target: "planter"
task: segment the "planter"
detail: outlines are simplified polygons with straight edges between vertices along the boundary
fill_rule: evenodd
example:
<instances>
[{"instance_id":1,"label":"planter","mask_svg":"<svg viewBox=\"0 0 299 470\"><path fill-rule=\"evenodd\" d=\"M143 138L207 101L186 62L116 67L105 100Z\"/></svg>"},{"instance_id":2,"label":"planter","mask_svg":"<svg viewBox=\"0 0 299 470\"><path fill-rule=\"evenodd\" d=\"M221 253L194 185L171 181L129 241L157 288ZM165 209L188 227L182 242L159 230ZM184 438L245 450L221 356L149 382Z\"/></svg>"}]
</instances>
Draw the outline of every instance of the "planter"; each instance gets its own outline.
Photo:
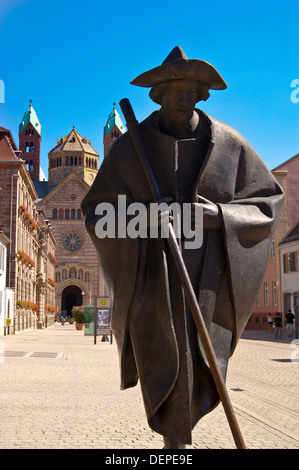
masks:
<instances>
[{"instance_id":1,"label":"planter","mask_svg":"<svg viewBox=\"0 0 299 470\"><path fill-rule=\"evenodd\" d=\"M84 328L84 324L82 323L76 323L76 330L83 330Z\"/></svg>"},{"instance_id":2,"label":"planter","mask_svg":"<svg viewBox=\"0 0 299 470\"><path fill-rule=\"evenodd\" d=\"M74 306L72 309L72 316L77 325L82 324L84 325L85 321L84 311L84 307L82 306ZM78 330L77 326L76 327ZM82 329L81 327L80 329Z\"/></svg>"}]
</instances>

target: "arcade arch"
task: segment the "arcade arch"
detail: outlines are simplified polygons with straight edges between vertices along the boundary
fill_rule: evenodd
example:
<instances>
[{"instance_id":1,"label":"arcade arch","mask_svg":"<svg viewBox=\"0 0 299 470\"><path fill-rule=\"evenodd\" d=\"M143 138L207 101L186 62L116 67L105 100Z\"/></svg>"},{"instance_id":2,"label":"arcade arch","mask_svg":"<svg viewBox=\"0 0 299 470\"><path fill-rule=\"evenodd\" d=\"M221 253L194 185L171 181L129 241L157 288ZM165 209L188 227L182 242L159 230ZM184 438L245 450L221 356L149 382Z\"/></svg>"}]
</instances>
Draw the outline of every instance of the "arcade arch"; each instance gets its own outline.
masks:
<instances>
[{"instance_id":1,"label":"arcade arch","mask_svg":"<svg viewBox=\"0 0 299 470\"><path fill-rule=\"evenodd\" d=\"M85 282L80 281L76 279L68 279L68 280L58 285L56 295L56 299L58 310L61 315L64 311L64 316L70 317L72 316L71 312L73 306L78 306L82 305L84 306L89 305L89 300L91 297L91 293L88 287Z\"/></svg>"}]
</instances>

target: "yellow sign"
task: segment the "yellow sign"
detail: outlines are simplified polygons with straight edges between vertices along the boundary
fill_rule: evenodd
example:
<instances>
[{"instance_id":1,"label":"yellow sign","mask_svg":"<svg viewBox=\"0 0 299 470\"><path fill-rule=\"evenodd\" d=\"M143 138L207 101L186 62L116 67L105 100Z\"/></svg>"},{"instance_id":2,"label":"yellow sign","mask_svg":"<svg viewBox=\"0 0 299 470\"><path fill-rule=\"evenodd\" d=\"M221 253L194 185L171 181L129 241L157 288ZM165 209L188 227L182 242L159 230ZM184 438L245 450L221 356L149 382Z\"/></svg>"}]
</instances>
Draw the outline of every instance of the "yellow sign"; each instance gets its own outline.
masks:
<instances>
[{"instance_id":1,"label":"yellow sign","mask_svg":"<svg viewBox=\"0 0 299 470\"><path fill-rule=\"evenodd\" d=\"M7 326L11 325L12 322L11 318L6 318L6 324Z\"/></svg>"},{"instance_id":2,"label":"yellow sign","mask_svg":"<svg viewBox=\"0 0 299 470\"><path fill-rule=\"evenodd\" d=\"M109 309L110 307L110 298L105 296L106 297L102 296L104 297L97 297L97 299L96 304L97 308L101 308Z\"/></svg>"}]
</instances>

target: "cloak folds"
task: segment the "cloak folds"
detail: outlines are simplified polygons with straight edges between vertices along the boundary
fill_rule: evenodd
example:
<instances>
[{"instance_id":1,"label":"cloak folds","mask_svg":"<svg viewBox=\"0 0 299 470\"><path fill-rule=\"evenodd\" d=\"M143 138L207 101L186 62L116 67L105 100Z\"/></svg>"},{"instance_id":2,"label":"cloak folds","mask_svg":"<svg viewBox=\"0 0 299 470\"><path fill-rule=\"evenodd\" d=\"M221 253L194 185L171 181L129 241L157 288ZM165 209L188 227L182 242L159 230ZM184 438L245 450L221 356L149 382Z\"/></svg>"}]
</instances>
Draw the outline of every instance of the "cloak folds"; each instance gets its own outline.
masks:
<instances>
[{"instance_id":1,"label":"cloak folds","mask_svg":"<svg viewBox=\"0 0 299 470\"><path fill-rule=\"evenodd\" d=\"M166 241L162 239L98 238L95 233L95 227L100 216L95 216L95 208L100 203L112 203L117 211L118 195L126 195L127 204L134 202L151 203L151 195L129 134L126 133L117 140L102 164L95 181L82 203L82 209L86 219L86 228L97 250L99 260L112 301L112 328L119 351L122 389L135 386L139 378L148 421L153 430L169 438L190 444L192 429L201 417L212 410L219 402L219 397L188 306ZM182 204L186 202L201 202L203 198L217 204L221 211L223 225L221 230L207 230L204 226L203 245L198 249L187 249L181 244L182 252L224 379L228 361L248 320L266 268L271 243L284 198L282 190L259 156L240 134L229 126L196 110L207 131L199 138L178 141L172 137L164 134L157 127L158 111L139 124L143 140L162 195Z\"/></svg>"}]
</instances>

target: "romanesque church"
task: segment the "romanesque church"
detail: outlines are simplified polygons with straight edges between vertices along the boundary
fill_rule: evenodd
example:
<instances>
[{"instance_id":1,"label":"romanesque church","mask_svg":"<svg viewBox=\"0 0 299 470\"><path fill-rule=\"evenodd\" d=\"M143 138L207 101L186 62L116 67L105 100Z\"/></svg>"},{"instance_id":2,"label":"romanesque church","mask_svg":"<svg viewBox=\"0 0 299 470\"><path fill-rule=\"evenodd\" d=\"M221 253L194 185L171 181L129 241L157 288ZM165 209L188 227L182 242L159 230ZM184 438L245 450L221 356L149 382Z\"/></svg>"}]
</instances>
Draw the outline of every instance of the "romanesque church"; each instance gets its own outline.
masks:
<instances>
[{"instance_id":1,"label":"romanesque church","mask_svg":"<svg viewBox=\"0 0 299 470\"><path fill-rule=\"evenodd\" d=\"M86 231L83 217L80 208L81 202L95 179L99 166L99 154L93 147L88 139L82 136L74 126L66 136L58 139L56 145L48 152L48 181L45 180L40 168L40 156L41 126L31 102L19 127L19 148L23 153L23 157L33 181L38 196L37 205L45 214L51 225L56 242L55 258L57 262L55 266L55 295L58 312L70 317L73 305L97 305L96 297L108 295L98 262L96 251ZM113 109L109 116L103 132L104 158L112 144L125 130L114 104Z\"/></svg>"}]
</instances>

